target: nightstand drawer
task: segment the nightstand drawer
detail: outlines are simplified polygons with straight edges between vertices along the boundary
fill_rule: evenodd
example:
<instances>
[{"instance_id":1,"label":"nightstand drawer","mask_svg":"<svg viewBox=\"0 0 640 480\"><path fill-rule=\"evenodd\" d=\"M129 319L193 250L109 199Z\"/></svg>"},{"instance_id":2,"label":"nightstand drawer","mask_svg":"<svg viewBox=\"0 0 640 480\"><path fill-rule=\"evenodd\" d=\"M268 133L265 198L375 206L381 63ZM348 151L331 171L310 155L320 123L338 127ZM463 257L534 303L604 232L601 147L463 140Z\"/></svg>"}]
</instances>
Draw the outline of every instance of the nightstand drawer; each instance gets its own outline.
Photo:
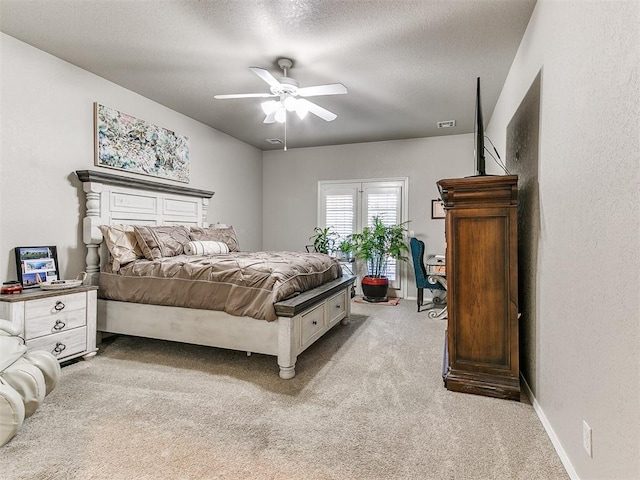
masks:
<instances>
[{"instance_id":1,"label":"nightstand drawer","mask_svg":"<svg viewBox=\"0 0 640 480\"><path fill-rule=\"evenodd\" d=\"M323 303L301 317L301 346L303 349L315 340L315 335L323 330L324 324L324 305Z\"/></svg>"},{"instance_id":2,"label":"nightstand drawer","mask_svg":"<svg viewBox=\"0 0 640 480\"><path fill-rule=\"evenodd\" d=\"M59 360L63 359L66 357L86 351L87 349L86 327L75 328L75 329L54 334L41 337L31 340L25 341L29 350L44 350L50 352Z\"/></svg>"},{"instance_id":3,"label":"nightstand drawer","mask_svg":"<svg viewBox=\"0 0 640 480\"><path fill-rule=\"evenodd\" d=\"M343 291L327 300L327 310L328 312L327 317L329 321L329 325L331 325L342 319L346 316L347 296L347 292Z\"/></svg>"},{"instance_id":4,"label":"nightstand drawer","mask_svg":"<svg viewBox=\"0 0 640 480\"><path fill-rule=\"evenodd\" d=\"M86 297L84 293L76 293L72 294L63 294L45 298L30 301L25 304L25 320L29 320L34 318L50 316L60 313L69 311L85 309L86 305Z\"/></svg>"},{"instance_id":5,"label":"nightstand drawer","mask_svg":"<svg viewBox=\"0 0 640 480\"><path fill-rule=\"evenodd\" d=\"M86 311L84 308L80 310L62 312L51 316L33 318L29 322L25 324L25 340L31 340L42 336L69 330L86 325Z\"/></svg>"},{"instance_id":6,"label":"nightstand drawer","mask_svg":"<svg viewBox=\"0 0 640 480\"><path fill-rule=\"evenodd\" d=\"M86 296L82 293L77 294L63 295L31 301L25 304L25 339L30 340L41 336L68 330L85 325L86 323Z\"/></svg>"}]
</instances>

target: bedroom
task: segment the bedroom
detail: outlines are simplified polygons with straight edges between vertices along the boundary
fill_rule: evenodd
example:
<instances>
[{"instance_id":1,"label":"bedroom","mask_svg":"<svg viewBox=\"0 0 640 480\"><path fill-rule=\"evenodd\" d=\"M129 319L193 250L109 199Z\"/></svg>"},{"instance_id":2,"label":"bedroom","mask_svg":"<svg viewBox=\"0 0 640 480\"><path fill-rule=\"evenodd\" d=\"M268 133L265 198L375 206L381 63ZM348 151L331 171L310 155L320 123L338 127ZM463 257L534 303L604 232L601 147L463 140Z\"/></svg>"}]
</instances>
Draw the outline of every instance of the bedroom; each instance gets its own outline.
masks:
<instances>
[{"instance_id":1,"label":"bedroom","mask_svg":"<svg viewBox=\"0 0 640 480\"><path fill-rule=\"evenodd\" d=\"M532 378L528 378L543 416L577 478L629 478L638 477L638 374L638 200L637 185L638 51L637 2L590 2L587 6L572 2L538 1L491 118L487 118L488 134L499 147L505 144L505 129L536 74L542 69L540 184L544 227L541 231L536 355L528 360ZM469 134L385 142L306 148L264 152L3 34L2 41L2 161L0 165L1 265L3 279L14 278L12 247L38 242L58 245L64 276L71 277L84 268L84 253L78 221L84 208L71 174L76 169L93 169L92 102L101 101L191 136L192 186L216 191L208 216L213 221L232 219L244 249L301 248L316 223L315 200L317 181L327 179L327 170L336 178L363 178L358 172L365 165L371 169L367 177L393 177L404 163L416 186L411 185L410 214L415 223L429 216L429 208L420 202L436 197L435 180L470 174L473 143ZM594 258L604 258L619 280L593 288ZM586 418L593 430L595 456L590 459L582 449L582 421ZM313 188L304 201L292 202L281 182L286 177L288 185ZM426 220L421 229L430 241L443 243L441 228ZM42 201L29 200L23 189L35 180L46 187L37 195ZM445 156L454 159L454 167L437 160ZM323 170L316 179L308 174L321 165ZM296 233L281 239L280 231ZM396 160L390 169L387 158Z\"/></svg>"}]
</instances>

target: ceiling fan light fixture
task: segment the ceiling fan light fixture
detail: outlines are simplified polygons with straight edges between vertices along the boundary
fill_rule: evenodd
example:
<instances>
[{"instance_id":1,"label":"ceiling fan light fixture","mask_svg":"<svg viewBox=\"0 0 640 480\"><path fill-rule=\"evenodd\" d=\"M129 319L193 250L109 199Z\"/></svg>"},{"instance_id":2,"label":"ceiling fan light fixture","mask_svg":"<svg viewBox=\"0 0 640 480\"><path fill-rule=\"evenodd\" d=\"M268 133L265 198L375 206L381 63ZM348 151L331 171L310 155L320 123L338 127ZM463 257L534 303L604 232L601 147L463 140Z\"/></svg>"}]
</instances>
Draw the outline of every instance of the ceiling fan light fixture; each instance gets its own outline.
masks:
<instances>
[{"instance_id":1,"label":"ceiling fan light fixture","mask_svg":"<svg viewBox=\"0 0 640 480\"><path fill-rule=\"evenodd\" d=\"M296 111L297 104L298 102L296 98L290 95L286 95L283 101L283 104L286 109L291 112Z\"/></svg>"},{"instance_id":2,"label":"ceiling fan light fixture","mask_svg":"<svg viewBox=\"0 0 640 480\"><path fill-rule=\"evenodd\" d=\"M262 109L266 115L269 115L280 107L280 102L279 102L275 100L269 100L271 101L262 102L261 105Z\"/></svg>"},{"instance_id":3,"label":"ceiling fan light fixture","mask_svg":"<svg viewBox=\"0 0 640 480\"><path fill-rule=\"evenodd\" d=\"M286 110L284 107L280 107L278 111L276 112L275 116L275 120L279 123L284 123L286 120Z\"/></svg>"}]
</instances>

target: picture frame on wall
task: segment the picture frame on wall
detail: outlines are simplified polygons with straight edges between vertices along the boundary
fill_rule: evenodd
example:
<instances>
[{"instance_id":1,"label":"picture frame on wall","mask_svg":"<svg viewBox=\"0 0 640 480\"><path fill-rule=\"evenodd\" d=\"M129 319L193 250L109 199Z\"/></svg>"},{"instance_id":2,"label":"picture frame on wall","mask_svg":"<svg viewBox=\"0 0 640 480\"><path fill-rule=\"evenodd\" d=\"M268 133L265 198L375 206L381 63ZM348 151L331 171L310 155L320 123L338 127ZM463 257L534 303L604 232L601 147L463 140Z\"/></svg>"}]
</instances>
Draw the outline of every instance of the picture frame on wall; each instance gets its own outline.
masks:
<instances>
[{"instance_id":1,"label":"picture frame on wall","mask_svg":"<svg viewBox=\"0 0 640 480\"><path fill-rule=\"evenodd\" d=\"M95 166L111 168L133 173L152 176L185 183L190 183L189 137L156 125L110 107L94 102L95 142Z\"/></svg>"},{"instance_id":2,"label":"picture frame on wall","mask_svg":"<svg viewBox=\"0 0 640 480\"><path fill-rule=\"evenodd\" d=\"M441 199L435 199L433 200L432 201L432 207L431 218L434 219L444 219L446 216L444 205Z\"/></svg>"},{"instance_id":3,"label":"picture frame on wall","mask_svg":"<svg viewBox=\"0 0 640 480\"><path fill-rule=\"evenodd\" d=\"M58 280L59 276L59 271L57 255L57 250L55 246L35 246L31 247L15 247L15 253L17 276L24 289L33 288L37 288L40 283Z\"/></svg>"}]
</instances>

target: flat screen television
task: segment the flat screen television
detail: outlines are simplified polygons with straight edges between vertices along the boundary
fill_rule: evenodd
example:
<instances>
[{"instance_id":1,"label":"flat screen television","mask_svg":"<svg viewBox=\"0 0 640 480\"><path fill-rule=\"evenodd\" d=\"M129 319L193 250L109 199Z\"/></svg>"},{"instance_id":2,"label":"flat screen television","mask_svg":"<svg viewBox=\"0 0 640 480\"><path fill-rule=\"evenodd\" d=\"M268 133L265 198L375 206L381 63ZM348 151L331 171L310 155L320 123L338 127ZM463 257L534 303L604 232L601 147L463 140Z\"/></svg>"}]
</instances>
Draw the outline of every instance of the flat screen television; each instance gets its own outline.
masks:
<instances>
[{"instance_id":1,"label":"flat screen television","mask_svg":"<svg viewBox=\"0 0 640 480\"><path fill-rule=\"evenodd\" d=\"M484 137L484 130L480 90L480 76L477 79L477 87L475 111L474 146L475 165L476 171L475 176L486 176L485 160Z\"/></svg>"}]
</instances>

